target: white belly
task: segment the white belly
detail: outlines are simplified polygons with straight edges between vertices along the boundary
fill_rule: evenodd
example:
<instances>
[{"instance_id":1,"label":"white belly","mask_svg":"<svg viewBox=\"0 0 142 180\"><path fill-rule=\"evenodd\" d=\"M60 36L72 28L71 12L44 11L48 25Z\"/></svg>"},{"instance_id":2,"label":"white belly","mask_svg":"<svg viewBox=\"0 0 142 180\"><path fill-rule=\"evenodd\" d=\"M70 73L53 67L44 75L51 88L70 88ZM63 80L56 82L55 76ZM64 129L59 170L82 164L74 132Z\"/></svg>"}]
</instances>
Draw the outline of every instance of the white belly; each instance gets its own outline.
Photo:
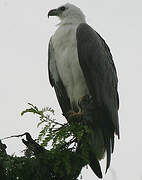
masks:
<instances>
[{"instance_id":1,"label":"white belly","mask_svg":"<svg viewBox=\"0 0 142 180\"><path fill-rule=\"evenodd\" d=\"M73 104L75 103L78 107L78 100L83 96L84 96L89 93L88 89L86 85L85 79L80 66L79 64L77 48L76 35L76 28L74 25L73 27L68 25L70 27L61 27L57 30L55 34L52 38L55 55L57 69L59 73L59 75L66 89L68 96L72 105Z\"/></svg>"}]
</instances>

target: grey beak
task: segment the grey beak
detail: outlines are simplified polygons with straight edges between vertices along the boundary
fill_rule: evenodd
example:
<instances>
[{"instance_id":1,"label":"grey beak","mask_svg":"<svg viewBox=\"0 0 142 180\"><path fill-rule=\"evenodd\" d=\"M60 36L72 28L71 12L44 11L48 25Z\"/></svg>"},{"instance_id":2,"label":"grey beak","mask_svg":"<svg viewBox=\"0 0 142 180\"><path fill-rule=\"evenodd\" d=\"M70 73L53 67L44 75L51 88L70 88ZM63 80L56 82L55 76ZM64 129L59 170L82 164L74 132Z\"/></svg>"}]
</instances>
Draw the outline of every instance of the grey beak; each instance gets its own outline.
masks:
<instances>
[{"instance_id":1,"label":"grey beak","mask_svg":"<svg viewBox=\"0 0 142 180\"><path fill-rule=\"evenodd\" d=\"M48 14L48 19L49 17L50 16L57 16L58 14L58 9L53 9L49 11Z\"/></svg>"}]
</instances>

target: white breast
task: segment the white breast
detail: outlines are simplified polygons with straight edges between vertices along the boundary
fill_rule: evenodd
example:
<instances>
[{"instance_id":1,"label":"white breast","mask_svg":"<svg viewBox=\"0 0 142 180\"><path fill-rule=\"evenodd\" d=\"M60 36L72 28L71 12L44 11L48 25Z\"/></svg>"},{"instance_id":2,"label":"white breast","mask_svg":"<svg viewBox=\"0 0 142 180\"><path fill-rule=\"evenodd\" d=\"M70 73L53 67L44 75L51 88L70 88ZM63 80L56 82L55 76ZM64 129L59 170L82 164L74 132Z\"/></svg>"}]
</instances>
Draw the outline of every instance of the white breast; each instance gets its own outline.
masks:
<instances>
[{"instance_id":1,"label":"white breast","mask_svg":"<svg viewBox=\"0 0 142 180\"><path fill-rule=\"evenodd\" d=\"M56 64L59 75L67 91L67 93L70 99L70 101L73 105L74 102L78 107L78 100L83 96L87 94L89 94L88 88L87 88L83 73L79 64L77 48L76 35L76 27L78 26L72 25L63 25L59 27L52 38L53 45L55 53Z\"/></svg>"}]
</instances>

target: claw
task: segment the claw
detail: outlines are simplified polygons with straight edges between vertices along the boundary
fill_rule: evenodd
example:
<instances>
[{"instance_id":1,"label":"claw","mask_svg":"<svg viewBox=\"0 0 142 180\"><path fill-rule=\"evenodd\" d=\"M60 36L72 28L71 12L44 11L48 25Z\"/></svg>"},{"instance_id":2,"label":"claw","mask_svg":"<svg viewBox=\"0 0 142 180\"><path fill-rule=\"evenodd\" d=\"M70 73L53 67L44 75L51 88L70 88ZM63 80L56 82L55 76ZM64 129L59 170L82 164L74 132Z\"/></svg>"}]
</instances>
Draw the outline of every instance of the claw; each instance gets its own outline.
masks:
<instances>
[{"instance_id":1,"label":"claw","mask_svg":"<svg viewBox=\"0 0 142 180\"><path fill-rule=\"evenodd\" d=\"M77 122L82 120L83 114L79 112L77 112L79 113L74 112L70 113L70 115L68 117L68 121L71 122Z\"/></svg>"}]
</instances>

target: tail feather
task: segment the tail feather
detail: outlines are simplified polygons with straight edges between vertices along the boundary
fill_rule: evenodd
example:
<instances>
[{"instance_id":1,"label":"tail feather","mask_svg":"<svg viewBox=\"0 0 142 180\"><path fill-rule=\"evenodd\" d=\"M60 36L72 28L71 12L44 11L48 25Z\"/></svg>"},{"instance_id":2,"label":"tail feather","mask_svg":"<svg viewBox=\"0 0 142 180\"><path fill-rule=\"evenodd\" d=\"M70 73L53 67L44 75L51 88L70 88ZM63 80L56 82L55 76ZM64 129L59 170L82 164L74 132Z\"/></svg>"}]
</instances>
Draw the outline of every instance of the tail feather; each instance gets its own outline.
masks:
<instances>
[{"instance_id":1,"label":"tail feather","mask_svg":"<svg viewBox=\"0 0 142 180\"><path fill-rule=\"evenodd\" d=\"M111 153L113 153L114 149L114 132L111 137Z\"/></svg>"},{"instance_id":2,"label":"tail feather","mask_svg":"<svg viewBox=\"0 0 142 180\"><path fill-rule=\"evenodd\" d=\"M91 168L98 178L102 178L103 177L102 174L101 167L99 162L96 157L93 156L95 155L93 155L89 165L90 165Z\"/></svg>"},{"instance_id":3,"label":"tail feather","mask_svg":"<svg viewBox=\"0 0 142 180\"><path fill-rule=\"evenodd\" d=\"M114 133L112 129L111 128L109 129L103 128L101 132L102 132L102 136L104 144L104 148L106 152L106 158L107 156L106 165L106 169L105 173L107 173L108 168L110 167L111 157L111 153L113 153L114 147ZM96 175L100 178L102 178L102 174L100 164L98 160L98 156L95 155L97 155L96 153L98 152L93 152L95 153L90 153L89 155L91 159L90 162L90 166ZM95 133L95 137L99 138L100 142L102 140L100 135L96 136L96 135ZM95 151L97 148L96 144L92 143L94 146L91 147L95 147ZM97 139L91 139L93 140L97 142L98 142ZM92 149L94 148L89 148Z\"/></svg>"},{"instance_id":4,"label":"tail feather","mask_svg":"<svg viewBox=\"0 0 142 180\"><path fill-rule=\"evenodd\" d=\"M114 134L112 130L112 133L110 129L109 131L104 129L103 132L104 140L104 144L106 151L107 156L106 169L105 173L107 173L107 171L110 165L111 157L111 153L113 153L114 147Z\"/></svg>"},{"instance_id":5,"label":"tail feather","mask_svg":"<svg viewBox=\"0 0 142 180\"><path fill-rule=\"evenodd\" d=\"M110 165L111 157L111 152L110 143L110 139L108 138L107 142L108 140L106 149L107 153L107 158L106 169L105 173L107 173L107 171Z\"/></svg>"}]
</instances>

